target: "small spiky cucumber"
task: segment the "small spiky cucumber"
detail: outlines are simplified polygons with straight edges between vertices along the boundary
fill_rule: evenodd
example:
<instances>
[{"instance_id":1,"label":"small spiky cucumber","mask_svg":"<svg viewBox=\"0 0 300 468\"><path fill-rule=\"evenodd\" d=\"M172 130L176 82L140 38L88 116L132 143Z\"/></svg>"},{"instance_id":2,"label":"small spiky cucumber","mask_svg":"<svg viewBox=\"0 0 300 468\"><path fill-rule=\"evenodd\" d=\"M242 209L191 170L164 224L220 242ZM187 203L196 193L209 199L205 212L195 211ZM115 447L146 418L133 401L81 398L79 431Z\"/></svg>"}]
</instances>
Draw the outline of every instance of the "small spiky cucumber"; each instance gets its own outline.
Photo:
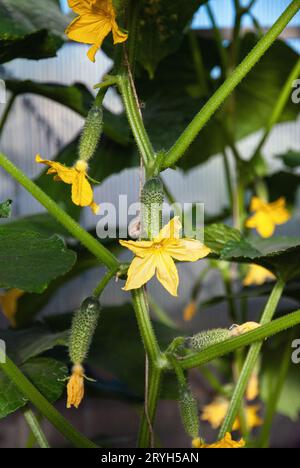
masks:
<instances>
[{"instance_id":1,"label":"small spiky cucumber","mask_svg":"<svg viewBox=\"0 0 300 468\"><path fill-rule=\"evenodd\" d=\"M198 406L197 402L188 385L182 385L182 383L179 387L179 405L182 422L185 430L188 435L193 439L199 437L199 421Z\"/></svg>"},{"instance_id":2,"label":"small spiky cucumber","mask_svg":"<svg viewBox=\"0 0 300 468\"><path fill-rule=\"evenodd\" d=\"M80 309L75 312L72 323L71 331L69 339L69 353L71 361L75 365L82 364L86 358L88 354L93 337L95 332L99 317L101 308L99 300L94 297L90 297L85 299L80 308Z\"/></svg>"},{"instance_id":3,"label":"small spiky cucumber","mask_svg":"<svg viewBox=\"0 0 300 468\"><path fill-rule=\"evenodd\" d=\"M103 111L101 107L97 106L93 106L90 110L86 119L83 131L80 139L79 148L79 160L88 161L92 158L96 150L102 134L103 128Z\"/></svg>"},{"instance_id":4,"label":"small spiky cucumber","mask_svg":"<svg viewBox=\"0 0 300 468\"><path fill-rule=\"evenodd\" d=\"M214 329L212 330L204 331L186 339L187 346L196 351L202 350L210 346L227 340L231 338L231 334L230 330L226 329Z\"/></svg>"},{"instance_id":5,"label":"small spiky cucumber","mask_svg":"<svg viewBox=\"0 0 300 468\"><path fill-rule=\"evenodd\" d=\"M143 188L141 197L142 209L141 207L142 215L142 237L145 239L152 239L156 237L159 233L162 227L162 207L164 199L164 192L162 183L159 178L155 177L148 180L145 184Z\"/></svg>"}]
</instances>

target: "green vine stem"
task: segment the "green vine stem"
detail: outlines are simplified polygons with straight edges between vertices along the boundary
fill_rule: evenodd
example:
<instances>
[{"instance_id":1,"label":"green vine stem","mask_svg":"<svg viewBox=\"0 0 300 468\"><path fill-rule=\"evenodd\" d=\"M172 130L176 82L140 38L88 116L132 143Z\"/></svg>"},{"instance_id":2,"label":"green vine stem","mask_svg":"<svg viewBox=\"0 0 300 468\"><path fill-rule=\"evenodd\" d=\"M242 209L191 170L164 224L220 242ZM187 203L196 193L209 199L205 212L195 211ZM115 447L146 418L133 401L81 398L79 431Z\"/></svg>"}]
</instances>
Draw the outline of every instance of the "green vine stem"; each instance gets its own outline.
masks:
<instances>
[{"instance_id":1,"label":"green vine stem","mask_svg":"<svg viewBox=\"0 0 300 468\"><path fill-rule=\"evenodd\" d=\"M142 448L146 448L150 446L153 439L153 428L159 396L159 392L162 372L168 365L167 359L162 353L158 345L151 322L149 314L149 306L146 297L146 293L144 288L132 290L133 304L140 332L146 353L146 363L145 402L144 409L141 420L138 441L138 447Z\"/></svg>"},{"instance_id":2,"label":"green vine stem","mask_svg":"<svg viewBox=\"0 0 300 468\"><path fill-rule=\"evenodd\" d=\"M165 363L164 357L158 345L157 341L152 325L149 314L149 306L146 297L144 288L140 288L132 291L133 304L139 328L145 349L147 355L151 364L152 365L157 368L163 368Z\"/></svg>"},{"instance_id":3,"label":"green vine stem","mask_svg":"<svg viewBox=\"0 0 300 468\"><path fill-rule=\"evenodd\" d=\"M93 293L94 296L98 298L99 298L104 290L111 280L116 274L118 269L112 269L107 272L106 273L101 280L94 290Z\"/></svg>"},{"instance_id":4,"label":"green vine stem","mask_svg":"<svg viewBox=\"0 0 300 468\"><path fill-rule=\"evenodd\" d=\"M219 434L219 438L221 439L225 436L227 432L231 432L232 427L242 403L242 400L249 380L253 372L260 352L262 347L263 342L259 342L252 345L249 351L239 378L232 397L229 409ZM285 284L283 280L278 280L270 296L266 306L260 323L263 326L271 322L283 292Z\"/></svg>"},{"instance_id":5,"label":"green vine stem","mask_svg":"<svg viewBox=\"0 0 300 468\"><path fill-rule=\"evenodd\" d=\"M264 146L273 128L278 122L290 97L293 82L297 79L300 73L300 58L296 63L287 79L283 88L279 95L275 105L272 112L264 133L252 157L252 161L258 155Z\"/></svg>"},{"instance_id":6,"label":"green vine stem","mask_svg":"<svg viewBox=\"0 0 300 468\"><path fill-rule=\"evenodd\" d=\"M162 370L155 368L150 368L149 377L149 382L147 394L147 399L141 420L138 439L138 448L147 448L151 447L153 440L153 425L154 425L160 390L162 374Z\"/></svg>"},{"instance_id":7,"label":"green vine stem","mask_svg":"<svg viewBox=\"0 0 300 468\"><path fill-rule=\"evenodd\" d=\"M118 83L130 125L138 148L141 155L143 159L144 164L148 173L154 165L155 154L151 143L143 122L133 89L129 78L127 74L123 74L118 77Z\"/></svg>"},{"instance_id":8,"label":"green vine stem","mask_svg":"<svg viewBox=\"0 0 300 468\"><path fill-rule=\"evenodd\" d=\"M39 446L39 448L50 448L50 446L44 433L35 415L31 409L27 407L26 406L24 410L23 408L23 415L27 423L34 438Z\"/></svg>"},{"instance_id":9,"label":"green vine stem","mask_svg":"<svg viewBox=\"0 0 300 468\"><path fill-rule=\"evenodd\" d=\"M0 368L15 385L19 389L21 393L25 395L38 410L42 414L48 419L59 432L77 448L97 448L97 446L74 428L44 397L18 368L6 355L6 364L0 363Z\"/></svg>"},{"instance_id":10,"label":"green vine stem","mask_svg":"<svg viewBox=\"0 0 300 468\"><path fill-rule=\"evenodd\" d=\"M119 266L119 262L114 255L84 229L60 207L46 194L32 181L3 154L0 152L0 166L25 188L32 196L42 204L55 219L61 224L77 239L101 262L110 269L115 269Z\"/></svg>"},{"instance_id":11,"label":"green vine stem","mask_svg":"<svg viewBox=\"0 0 300 468\"><path fill-rule=\"evenodd\" d=\"M279 319L277 319L268 324L262 326L253 331L239 337L233 338L224 342L218 343L203 350L185 357L180 360L181 368L188 369L199 367L209 363L213 360L230 353L236 350L264 340L267 338L300 324L300 310L293 313Z\"/></svg>"},{"instance_id":12,"label":"green vine stem","mask_svg":"<svg viewBox=\"0 0 300 468\"><path fill-rule=\"evenodd\" d=\"M300 9L300 0L293 0L281 16L238 67L234 71L231 75L216 92L195 117L173 146L167 153L163 165L164 169L174 166L179 159L183 156L185 152L209 120L225 100L245 77L275 41L287 25Z\"/></svg>"},{"instance_id":13,"label":"green vine stem","mask_svg":"<svg viewBox=\"0 0 300 468\"><path fill-rule=\"evenodd\" d=\"M291 344L294 335L294 331L292 331L287 342L286 348L282 358L282 362L275 377L275 385L272 384L269 388L269 396L267 404L266 413L264 418L264 422L258 444L258 447L265 448L269 446L272 424L273 420L284 385L286 383L286 379L291 363Z\"/></svg>"}]
</instances>

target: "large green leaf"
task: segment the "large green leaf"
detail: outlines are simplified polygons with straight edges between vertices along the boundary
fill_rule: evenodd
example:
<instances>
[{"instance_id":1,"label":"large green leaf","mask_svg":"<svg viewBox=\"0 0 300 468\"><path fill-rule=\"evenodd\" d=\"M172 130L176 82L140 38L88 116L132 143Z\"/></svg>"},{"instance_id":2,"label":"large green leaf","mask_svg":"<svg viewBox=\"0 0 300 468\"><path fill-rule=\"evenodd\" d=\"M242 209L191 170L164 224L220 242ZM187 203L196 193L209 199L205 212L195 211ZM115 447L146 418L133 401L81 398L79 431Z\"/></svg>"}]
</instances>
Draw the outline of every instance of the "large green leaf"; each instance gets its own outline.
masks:
<instances>
[{"instance_id":1,"label":"large green leaf","mask_svg":"<svg viewBox=\"0 0 300 468\"><path fill-rule=\"evenodd\" d=\"M288 168L293 169L298 168L300 165L300 152L290 150L287 153L283 154L277 156L278 159L281 159Z\"/></svg>"},{"instance_id":2,"label":"large green leaf","mask_svg":"<svg viewBox=\"0 0 300 468\"><path fill-rule=\"evenodd\" d=\"M65 387L65 380L68 374L68 370L66 366L55 360L47 358L33 358L20 367L27 377L50 402L55 402L60 398ZM0 372L0 419L4 418L10 414L23 407L28 403L28 399L19 391L3 372Z\"/></svg>"},{"instance_id":3,"label":"large green leaf","mask_svg":"<svg viewBox=\"0 0 300 468\"><path fill-rule=\"evenodd\" d=\"M12 201L10 200L5 201L7 202L0 203L0 219L3 218L9 218L11 213L11 209Z\"/></svg>"},{"instance_id":4,"label":"large green leaf","mask_svg":"<svg viewBox=\"0 0 300 468\"><path fill-rule=\"evenodd\" d=\"M40 83L29 80L22 81L20 80L6 80L6 88L16 95L20 95L29 93L39 95L45 97L61 104L76 112L83 117L86 117L94 101L94 97L83 83L75 83L69 86L56 83ZM103 130L105 134L113 140L122 145L127 145L130 141L130 132L128 123L124 114L118 115L114 114L106 109L104 109L104 125Z\"/></svg>"},{"instance_id":5,"label":"large green leaf","mask_svg":"<svg viewBox=\"0 0 300 468\"><path fill-rule=\"evenodd\" d=\"M0 0L0 64L17 58L40 59L54 56L63 43L63 33L68 21L61 11L57 2L50 0Z\"/></svg>"},{"instance_id":6,"label":"large green leaf","mask_svg":"<svg viewBox=\"0 0 300 468\"><path fill-rule=\"evenodd\" d=\"M300 175L294 174L289 172L281 171L275 173L268 177L266 179L271 199L275 201L279 199L280 197L284 197L290 205L294 206L297 196L298 190L300 186Z\"/></svg>"},{"instance_id":7,"label":"large green leaf","mask_svg":"<svg viewBox=\"0 0 300 468\"><path fill-rule=\"evenodd\" d=\"M175 51L180 46L183 36L183 32L200 6L208 0L162 0L158 1L148 0L141 0L139 31L139 39L137 49L137 59L148 72L152 78L156 68L160 61Z\"/></svg>"},{"instance_id":8,"label":"large green leaf","mask_svg":"<svg viewBox=\"0 0 300 468\"><path fill-rule=\"evenodd\" d=\"M157 150L168 149L176 140L214 91L221 83L220 79L212 80L210 75L213 69L220 67L220 58L214 41L198 37L198 45L202 53L209 93L204 100L201 85L197 80L190 43L187 36L178 51L159 65L154 79L150 82L144 74L137 81L139 94L145 103L144 115L147 127ZM235 94L235 105L231 107L233 114L235 140L239 140L261 129L267 125L271 113L280 92L298 58L298 54L286 44L277 40L273 46L236 89ZM228 114L228 100L204 128L183 157L179 162L179 166L186 170L206 161L210 156L220 153L228 144L222 123ZM241 54L241 59L247 55L258 39L254 34L248 34L242 39ZM295 120L299 113L299 108L289 101L279 121Z\"/></svg>"},{"instance_id":9,"label":"large green leaf","mask_svg":"<svg viewBox=\"0 0 300 468\"><path fill-rule=\"evenodd\" d=\"M67 346L68 340L68 332L51 333L48 327L41 325L36 325L30 328L19 330L4 330L0 332L0 337L5 342L8 355L16 362L19 364L23 364L29 360L38 356L49 350L50 350L57 346Z\"/></svg>"},{"instance_id":10,"label":"large green leaf","mask_svg":"<svg viewBox=\"0 0 300 468\"><path fill-rule=\"evenodd\" d=\"M48 284L56 278L68 272L74 266L76 259L76 255L73 251L66 249L63 241L57 236L53 236L48 238L35 232L7 229L3 225L0 229L0 286L4 288L17 288L26 291L39 293L45 290Z\"/></svg>"},{"instance_id":11,"label":"large green leaf","mask_svg":"<svg viewBox=\"0 0 300 468\"><path fill-rule=\"evenodd\" d=\"M204 241L206 245L212 249L213 254L217 255L222 260L243 263L251 263L260 265L268 269L278 276L288 280L296 279L300 274L300 237L293 238L287 237L274 237L270 239L263 239L256 237L249 239L244 238L241 233L237 230L221 224L214 224L216 225L207 226L204 231Z\"/></svg>"}]
</instances>

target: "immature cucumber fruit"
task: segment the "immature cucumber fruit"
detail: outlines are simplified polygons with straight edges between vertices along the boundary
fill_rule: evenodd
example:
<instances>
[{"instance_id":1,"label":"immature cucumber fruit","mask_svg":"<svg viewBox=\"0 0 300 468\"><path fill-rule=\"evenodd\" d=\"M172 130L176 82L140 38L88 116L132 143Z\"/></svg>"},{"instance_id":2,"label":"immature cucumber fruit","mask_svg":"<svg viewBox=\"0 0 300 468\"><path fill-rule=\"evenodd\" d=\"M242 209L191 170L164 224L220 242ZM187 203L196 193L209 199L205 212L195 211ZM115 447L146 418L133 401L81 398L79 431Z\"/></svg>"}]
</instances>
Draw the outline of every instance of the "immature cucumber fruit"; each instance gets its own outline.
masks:
<instances>
[{"instance_id":1,"label":"immature cucumber fruit","mask_svg":"<svg viewBox=\"0 0 300 468\"><path fill-rule=\"evenodd\" d=\"M162 183L159 178L150 178L145 184L143 188L141 199L142 207L142 237L146 239L152 239L156 237L159 233L162 227L162 207L164 199L164 192Z\"/></svg>"},{"instance_id":2,"label":"immature cucumber fruit","mask_svg":"<svg viewBox=\"0 0 300 468\"><path fill-rule=\"evenodd\" d=\"M80 140L79 147L79 160L89 161L93 156L96 150L102 134L103 128L103 112L101 107L97 106L93 106L88 114Z\"/></svg>"}]
</instances>

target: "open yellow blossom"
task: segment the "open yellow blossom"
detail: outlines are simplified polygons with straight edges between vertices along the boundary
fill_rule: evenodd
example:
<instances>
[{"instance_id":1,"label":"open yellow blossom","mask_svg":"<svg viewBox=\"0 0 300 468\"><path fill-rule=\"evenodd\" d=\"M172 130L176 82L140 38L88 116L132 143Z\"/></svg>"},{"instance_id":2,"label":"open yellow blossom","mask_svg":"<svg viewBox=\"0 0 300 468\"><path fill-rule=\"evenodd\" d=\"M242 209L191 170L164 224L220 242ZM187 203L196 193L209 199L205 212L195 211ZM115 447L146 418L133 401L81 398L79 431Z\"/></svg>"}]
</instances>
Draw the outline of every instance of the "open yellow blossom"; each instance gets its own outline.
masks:
<instances>
[{"instance_id":1,"label":"open yellow blossom","mask_svg":"<svg viewBox=\"0 0 300 468\"><path fill-rule=\"evenodd\" d=\"M18 289L12 289L3 294L0 294L0 305L2 309L2 311L5 316L9 321L14 328L16 325L16 320L15 318L18 306L18 301L25 293L22 291Z\"/></svg>"},{"instance_id":2,"label":"open yellow blossom","mask_svg":"<svg viewBox=\"0 0 300 468\"><path fill-rule=\"evenodd\" d=\"M121 245L128 248L136 255L129 268L127 281L124 290L138 289L145 284L156 274L157 278L167 291L173 296L177 296L179 280L177 269L174 260L183 261L194 262L205 257L210 253L210 249L205 246L200 242L196 240L185 238L180 239L180 233L182 226L179 217L174 217L160 232L156 238L150 241L120 241Z\"/></svg>"},{"instance_id":3,"label":"open yellow blossom","mask_svg":"<svg viewBox=\"0 0 300 468\"><path fill-rule=\"evenodd\" d=\"M254 213L246 222L246 227L252 229L256 229L259 234L264 238L269 238L274 234L276 226L281 225L289 221L291 217L290 213L286 208L286 201L283 197L272 203L268 203L262 200L257 197L253 197L251 203L250 211Z\"/></svg>"},{"instance_id":4,"label":"open yellow blossom","mask_svg":"<svg viewBox=\"0 0 300 468\"><path fill-rule=\"evenodd\" d=\"M51 175L55 175L54 180L57 181L61 181L72 186L72 200L75 205L83 207L89 206L92 210L94 214L97 214L99 210L99 206L94 202L93 191L91 186L87 178L88 165L86 161L80 160L77 161L73 168L69 168L61 164L54 161L46 160L42 159L39 153L36 157L36 162L44 164L50 167L47 174Z\"/></svg>"},{"instance_id":5,"label":"open yellow blossom","mask_svg":"<svg viewBox=\"0 0 300 468\"><path fill-rule=\"evenodd\" d=\"M191 301L185 308L183 313L183 317L185 321L191 321L194 317L197 311L197 305L195 301Z\"/></svg>"},{"instance_id":6,"label":"open yellow blossom","mask_svg":"<svg viewBox=\"0 0 300 468\"><path fill-rule=\"evenodd\" d=\"M252 401L256 399L259 395L259 379L256 371L252 373L252 374L249 381L246 392L246 398L248 401Z\"/></svg>"},{"instance_id":7,"label":"open yellow blossom","mask_svg":"<svg viewBox=\"0 0 300 468\"><path fill-rule=\"evenodd\" d=\"M259 323L253 322L247 322L239 326L240 325L237 325L233 326L231 330L231 336L233 337L237 337L249 332L250 332L260 327L261 326Z\"/></svg>"},{"instance_id":8,"label":"open yellow blossom","mask_svg":"<svg viewBox=\"0 0 300 468\"><path fill-rule=\"evenodd\" d=\"M234 441L230 433L226 433L226 436L221 440L215 443L210 445L205 443L199 438L193 440L192 445L194 448L207 449L237 449L244 448L245 446L245 442L242 438L239 442Z\"/></svg>"},{"instance_id":9,"label":"open yellow blossom","mask_svg":"<svg viewBox=\"0 0 300 468\"><path fill-rule=\"evenodd\" d=\"M69 380L67 387L67 393L68 397L67 402L67 408L71 408L73 405L77 409L84 397L84 368L80 365L75 365L72 370L72 375Z\"/></svg>"},{"instance_id":10,"label":"open yellow blossom","mask_svg":"<svg viewBox=\"0 0 300 468\"><path fill-rule=\"evenodd\" d=\"M230 403L227 399L223 398L219 398L215 400L210 404L204 407L201 419L205 421L209 422L213 429L216 429L220 427L224 421L228 411ZM260 406L256 405L257 406L247 406L245 409L247 424L250 429L260 426L263 422L261 418L256 414L260 411ZM240 429L240 422L238 417L233 424L233 431L236 431Z\"/></svg>"},{"instance_id":11,"label":"open yellow blossom","mask_svg":"<svg viewBox=\"0 0 300 468\"><path fill-rule=\"evenodd\" d=\"M271 280L275 280L275 276L268 270L265 268L258 265L252 264L254 265L250 265L249 270L247 275L243 281L243 285L246 286L256 285L260 286L264 284L266 281Z\"/></svg>"},{"instance_id":12,"label":"open yellow blossom","mask_svg":"<svg viewBox=\"0 0 300 468\"><path fill-rule=\"evenodd\" d=\"M104 40L111 31L113 35L114 44L122 43L127 40L128 35L121 31L116 21L116 16L112 2L112 0L68 0L69 7L78 15L68 27L66 33L70 39L79 42L92 45L87 54L89 59L93 62L95 62L95 57L97 52L101 47Z\"/></svg>"}]
</instances>

